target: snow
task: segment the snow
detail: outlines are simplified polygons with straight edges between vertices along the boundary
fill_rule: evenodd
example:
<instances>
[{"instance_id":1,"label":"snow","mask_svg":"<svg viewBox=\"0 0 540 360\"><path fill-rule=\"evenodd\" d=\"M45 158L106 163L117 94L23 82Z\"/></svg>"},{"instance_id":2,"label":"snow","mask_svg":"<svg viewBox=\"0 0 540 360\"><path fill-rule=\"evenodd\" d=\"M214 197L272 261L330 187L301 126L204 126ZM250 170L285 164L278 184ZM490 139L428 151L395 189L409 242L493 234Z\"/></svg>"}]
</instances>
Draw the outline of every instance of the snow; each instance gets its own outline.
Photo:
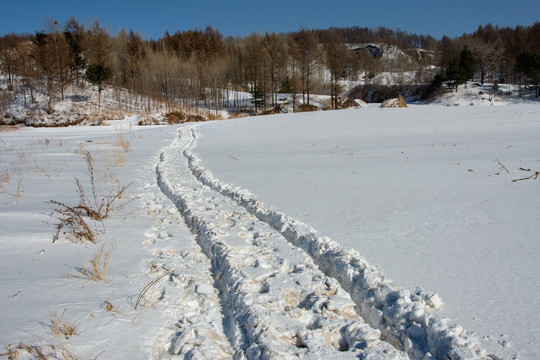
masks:
<instances>
[{"instance_id":1,"label":"snow","mask_svg":"<svg viewBox=\"0 0 540 360\"><path fill-rule=\"evenodd\" d=\"M538 249L538 183L532 180L512 182L538 171L538 105L522 105L498 107L465 107L411 106L406 109L379 109L373 106L367 109L246 119L214 124L200 128L201 137L195 149L196 155L217 179L250 190L261 201L315 228L347 248L357 249L383 270L385 275L407 289L422 288L437 292L445 303L442 312L482 338L490 348L497 348L497 343L514 343L513 351L519 351L521 358L533 358L539 351L537 317L534 309L538 307L538 264L533 255ZM509 173L502 169L497 160L508 169Z\"/></svg>"},{"instance_id":2,"label":"snow","mask_svg":"<svg viewBox=\"0 0 540 360\"><path fill-rule=\"evenodd\" d=\"M17 349L19 359L33 358L29 351L38 347L49 356L122 359L217 358L326 358L413 359L450 357L468 359L487 357L534 359L540 351L538 264L534 256L538 251L538 181L531 175L540 170L538 105L524 104L500 106L469 106L411 105L403 109L379 109L376 104L358 109L237 119L192 125L139 127L137 117L105 122L109 127L19 128L0 132L0 287L1 291L0 358ZM78 199L74 177L80 180L91 197L89 174L84 153L92 153L98 198L132 182L118 209L101 224L96 222L97 244L72 242L64 237L52 243L58 220L50 216L55 207L49 199L76 206ZM82 270L102 245L112 256L105 281L86 280ZM77 327L75 336L54 335L51 321L55 314Z\"/></svg>"}]
</instances>

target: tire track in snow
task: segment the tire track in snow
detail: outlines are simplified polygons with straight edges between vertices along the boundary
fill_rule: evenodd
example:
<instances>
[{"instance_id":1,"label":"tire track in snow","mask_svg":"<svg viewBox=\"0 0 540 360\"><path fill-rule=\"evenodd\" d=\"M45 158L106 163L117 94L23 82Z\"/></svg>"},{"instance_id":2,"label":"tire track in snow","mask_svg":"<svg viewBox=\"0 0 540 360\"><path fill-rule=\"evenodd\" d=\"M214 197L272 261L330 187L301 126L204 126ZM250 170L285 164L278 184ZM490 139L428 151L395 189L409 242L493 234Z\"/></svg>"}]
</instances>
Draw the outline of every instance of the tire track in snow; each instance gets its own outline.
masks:
<instances>
[{"instance_id":1,"label":"tire track in snow","mask_svg":"<svg viewBox=\"0 0 540 360\"><path fill-rule=\"evenodd\" d=\"M336 280L325 275L302 250L293 245L266 223L259 220L229 198L202 184L192 173L186 158L183 153L192 141L192 137L180 136L172 145L163 150L156 171L159 187L176 205L186 222L194 232L203 251L211 261L214 279L220 293L226 332L235 352L235 358L242 359L330 358L407 359L407 355L386 342L380 340L381 333L365 322L356 312L354 303Z\"/></svg>"},{"instance_id":2,"label":"tire track in snow","mask_svg":"<svg viewBox=\"0 0 540 360\"><path fill-rule=\"evenodd\" d=\"M290 242L306 252L325 275L337 279L340 284L350 295L356 306L357 311L370 325L380 330L383 339L406 352L411 358L424 359L486 359L499 358L494 354L490 354L480 346L475 336L450 319L442 317L438 311L442 303L437 295L418 289L412 293L395 285L389 280L375 267L367 262L357 251L345 249L331 239L319 235L310 227L282 213L266 207L246 190L222 182L215 178L210 171L200 165L200 160L189 150L194 147L196 136L193 127L180 129L176 156L183 154L193 175L202 183L230 199L261 221L280 233Z\"/></svg>"}]
</instances>

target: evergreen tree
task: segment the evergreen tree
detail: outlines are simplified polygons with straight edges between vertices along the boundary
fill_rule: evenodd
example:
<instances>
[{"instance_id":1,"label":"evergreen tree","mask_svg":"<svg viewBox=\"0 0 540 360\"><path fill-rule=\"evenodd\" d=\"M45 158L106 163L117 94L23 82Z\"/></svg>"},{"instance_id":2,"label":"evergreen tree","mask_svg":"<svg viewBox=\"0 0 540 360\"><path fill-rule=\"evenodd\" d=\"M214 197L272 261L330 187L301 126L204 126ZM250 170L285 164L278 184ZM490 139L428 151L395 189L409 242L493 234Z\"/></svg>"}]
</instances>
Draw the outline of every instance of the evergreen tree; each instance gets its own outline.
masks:
<instances>
[{"instance_id":1,"label":"evergreen tree","mask_svg":"<svg viewBox=\"0 0 540 360\"><path fill-rule=\"evenodd\" d=\"M83 44L84 32L84 27L78 23L76 19L73 17L65 24L64 35L69 46L69 65L72 75L75 74L77 85L79 82L79 75L81 71L85 68L86 60L84 54Z\"/></svg>"},{"instance_id":2,"label":"evergreen tree","mask_svg":"<svg viewBox=\"0 0 540 360\"><path fill-rule=\"evenodd\" d=\"M464 47L460 54L460 61L459 59L460 64L461 74L463 82L466 82L474 77L476 65L476 61L472 52L468 47Z\"/></svg>"},{"instance_id":3,"label":"evergreen tree","mask_svg":"<svg viewBox=\"0 0 540 360\"><path fill-rule=\"evenodd\" d=\"M264 107L265 103L265 93L261 87L257 86L251 91L250 92L253 97L252 103L254 104L256 109L261 108L259 107Z\"/></svg>"},{"instance_id":4,"label":"evergreen tree","mask_svg":"<svg viewBox=\"0 0 540 360\"><path fill-rule=\"evenodd\" d=\"M535 96L538 97L539 95L540 73L540 55L528 52L524 52L517 56L516 61L516 70L524 75L529 82L535 85L536 92Z\"/></svg>"},{"instance_id":5,"label":"evergreen tree","mask_svg":"<svg viewBox=\"0 0 540 360\"><path fill-rule=\"evenodd\" d=\"M459 58L455 58L450 61L445 71L444 79L450 87L455 85L456 93L459 85L465 83L474 77L475 69L476 62L472 53L468 47L464 47L460 54Z\"/></svg>"},{"instance_id":6,"label":"evergreen tree","mask_svg":"<svg viewBox=\"0 0 540 360\"><path fill-rule=\"evenodd\" d=\"M86 78L91 84L97 85L98 95L98 105L100 108L100 95L103 88L101 84L112 77L112 70L107 66L100 64L89 64L86 70Z\"/></svg>"}]
</instances>

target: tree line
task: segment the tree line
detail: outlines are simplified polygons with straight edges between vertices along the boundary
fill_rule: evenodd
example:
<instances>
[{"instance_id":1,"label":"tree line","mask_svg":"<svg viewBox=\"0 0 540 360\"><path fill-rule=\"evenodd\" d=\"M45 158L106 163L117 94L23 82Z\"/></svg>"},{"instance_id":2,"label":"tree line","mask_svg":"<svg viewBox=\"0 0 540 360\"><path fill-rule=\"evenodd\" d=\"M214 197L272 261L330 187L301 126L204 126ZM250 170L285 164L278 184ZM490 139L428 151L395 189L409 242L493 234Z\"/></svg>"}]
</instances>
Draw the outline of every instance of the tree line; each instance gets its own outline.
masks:
<instances>
[{"instance_id":1,"label":"tree line","mask_svg":"<svg viewBox=\"0 0 540 360\"><path fill-rule=\"evenodd\" d=\"M377 74L385 72L412 73L415 83L451 84L456 86L473 78L481 82L527 83L538 86L540 79L540 22L528 27L502 28L490 25L480 26L475 32L455 38L443 37L439 40L427 35L410 34L404 31L379 27L374 29L353 27L318 30L303 29L290 33L254 33L244 37L225 37L213 27L164 34L161 38L146 40L132 30L121 30L115 35L109 33L96 21L87 28L72 17L64 25L49 19L44 29L34 34L8 34L0 37L0 62L8 89L23 91L34 101L34 92L38 84L47 90L47 111L52 113L55 99L63 99L67 84L94 84L100 95L104 84L128 90L133 104L149 99L172 108L177 106L204 107L218 110L224 108L241 111L245 105L247 91L252 94L254 104L261 111L279 111L279 93L292 93L294 110L309 110L312 93L331 95L331 108L340 108L344 93L340 80L374 79ZM391 58L382 56L390 45L397 55ZM438 72L426 71L435 68Z\"/></svg>"}]
</instances>

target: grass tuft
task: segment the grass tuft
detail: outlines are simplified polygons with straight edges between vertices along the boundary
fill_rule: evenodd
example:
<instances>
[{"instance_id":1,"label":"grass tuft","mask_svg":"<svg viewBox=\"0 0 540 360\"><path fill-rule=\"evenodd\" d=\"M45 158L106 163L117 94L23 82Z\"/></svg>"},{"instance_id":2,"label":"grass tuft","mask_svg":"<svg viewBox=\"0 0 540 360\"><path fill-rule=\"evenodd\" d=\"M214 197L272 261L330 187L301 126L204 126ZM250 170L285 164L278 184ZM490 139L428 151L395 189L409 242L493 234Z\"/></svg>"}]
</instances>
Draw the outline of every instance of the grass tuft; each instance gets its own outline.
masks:
<instances>
[{"instance_id":1,"label":"grass tuft","mask_svg":"<svg viewBox=\"0 0 540 360\"><path fill-rule=\"evenodd\" d=\"M90 266L83 266L80 271L81 275L82 275L87 279L93 281L105 281L107 277L108 268L114 248L113 246L109 251L105 252L104 249L104 245L102 245L94 255L93 259L90 262Z\"/></svg>"},{"instance_id":2,"label":"grass tuft","mask_svg":"<svg viewBox=\"0 0 540 360\"><path fill-rule=\"evenodd\" d=\"M62 336L68 339L72 336L77 335L76 326L74 321L69 318L67 310L65 308L59 316L56 310L53 312L49 311L51 318L51 324L50 328L52 333L55 335Z\"/></svg>"},{"instance_id":3,"label":"grass tuft","mask_svg":"<svg viewBox=\"0 0 540 360\"><path fill-rule=\"evenodd\" d=\"M127 189L131 184L123 186L105 196L100 196L96 188L93 158L89 152L84 152L90 179L90 187L91 195L87 197L86 192L79 179L75 177L75 181L79 198L79 205L71 206L55 200L50 200L56 207L51 215L60 220L52 242L56 242L62 234L69 234L71 239L77 242L87 242L96 243L97 229L97 223L101 223L103 229L102 221L109 216L111 212L115 209L113 205L124 196Z\"/></svg>"}]
</instances>

